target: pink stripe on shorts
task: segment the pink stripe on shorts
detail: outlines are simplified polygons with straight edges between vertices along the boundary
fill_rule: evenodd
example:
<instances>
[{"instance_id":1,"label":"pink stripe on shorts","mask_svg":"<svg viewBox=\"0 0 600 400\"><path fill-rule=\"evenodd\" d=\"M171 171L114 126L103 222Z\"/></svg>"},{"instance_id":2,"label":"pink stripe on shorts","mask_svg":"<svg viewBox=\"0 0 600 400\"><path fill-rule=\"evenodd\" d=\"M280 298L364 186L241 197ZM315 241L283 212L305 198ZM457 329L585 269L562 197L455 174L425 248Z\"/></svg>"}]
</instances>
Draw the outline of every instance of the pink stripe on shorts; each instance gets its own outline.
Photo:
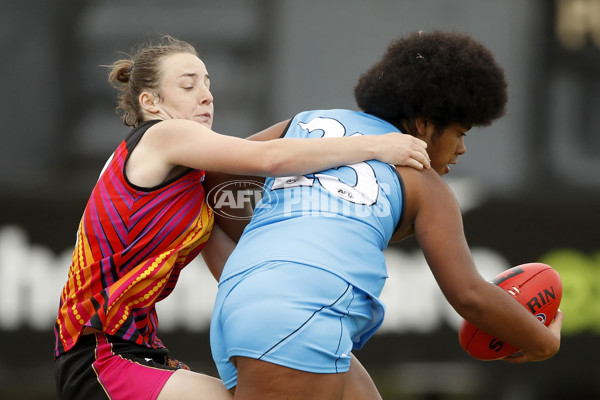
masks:
<instances>
[{"instance_id":1,"label":"pink stripe on shorts","mask_svg":"<svg viewBox=\"0 0 600 400\"><path fill-rule=\"evenodd\" d=\"M109 398L118 399L146 399L153 400L157 398L164 385L169 378L173 374L174 370L162 369L148 365L142 364L113 353L112 349L112 345L103 334L97 334L96 361L92 364L100 383L109 397ZM145 359L151 363L151 359Z\"/></svg>"}]
</instances>

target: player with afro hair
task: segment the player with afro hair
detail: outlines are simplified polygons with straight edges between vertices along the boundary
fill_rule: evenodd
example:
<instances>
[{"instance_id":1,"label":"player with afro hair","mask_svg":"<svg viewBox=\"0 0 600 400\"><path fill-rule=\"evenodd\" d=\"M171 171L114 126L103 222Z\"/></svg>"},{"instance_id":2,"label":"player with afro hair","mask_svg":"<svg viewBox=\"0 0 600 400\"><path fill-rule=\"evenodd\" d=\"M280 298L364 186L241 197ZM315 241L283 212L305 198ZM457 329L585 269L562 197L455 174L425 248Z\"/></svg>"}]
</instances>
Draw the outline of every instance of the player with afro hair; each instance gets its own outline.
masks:
<instances>
[{"instance_id":1,"label":"player with afro hair","mask_svg":"<svg viewBox=\"0 0 600 400\"><path fill-rule=\"evenodd\" d=\"M411 133L415 130L410 121L418 117L428 119L439 129L443 129L450 123L458 123L466 127L479 126L487 126L504 115L507 101L506 83L503 70L496 62L491 52L481 44L469 36L461 33L436 31L427 34L420 31L394 41L388 47L383 57L361 76L355 88L354 93L357 104L362 110L392 123L407 133Z\"/></svg>"},{"instance_id":2,"label":"player with afro hair","mask_svg":"<svg viewBox=\"0 0 600 400\"><path fill-rule=\"evenodd\" d=\"M521 350L503 360L513 363L540 361L552 357L560 349L561 311L547 327L502 289L481 277L466 241L459 204L443 177L466 151L465 134L474 126L487 126L504 114L507 98L505 75L489 50L466 34L436 31L428 34L417 32L392 42L381 59L359 78L354 94L361 111L343 109L303 110L286 123L281 137L300 139L377 135L396 130L423 141L429 157L428 168L410 168L369 160L300 176L266 177L263 195L234 249L224 263L211 324L211 351L224 385L235 392L235 399L382 399L375 384L352 352L363 347L384 321L385 307L380 297L388 275L384 250L390 244L414 236L445 299L462 318L494 337ZM415 284L405 275L406 284Z\"/></svg>"}]
</instances>

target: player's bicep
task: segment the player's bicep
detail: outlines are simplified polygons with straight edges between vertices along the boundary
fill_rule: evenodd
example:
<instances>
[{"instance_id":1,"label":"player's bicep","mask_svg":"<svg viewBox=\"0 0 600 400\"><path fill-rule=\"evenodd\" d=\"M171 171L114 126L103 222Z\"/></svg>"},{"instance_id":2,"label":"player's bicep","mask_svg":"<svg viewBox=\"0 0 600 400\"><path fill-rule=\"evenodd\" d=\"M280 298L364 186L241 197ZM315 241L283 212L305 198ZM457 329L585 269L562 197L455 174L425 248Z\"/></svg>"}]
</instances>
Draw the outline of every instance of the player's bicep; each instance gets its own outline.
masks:
<instances>
[{"instance_id":1,"label":"player's bicep","mask_svg":"<svg viewBox=\"0 0 600 400\"><path fill-rule=\"evenodd\" d=\"M477 271L463 231L462 217L457 201L450 189L441 181L439 184L428 185L415 220L415 234L430 268L443 293L452 304L456 301L462 301L461 296L468 294L470 288L481 283L482 279Z\"/></svg>"}]
</instances>

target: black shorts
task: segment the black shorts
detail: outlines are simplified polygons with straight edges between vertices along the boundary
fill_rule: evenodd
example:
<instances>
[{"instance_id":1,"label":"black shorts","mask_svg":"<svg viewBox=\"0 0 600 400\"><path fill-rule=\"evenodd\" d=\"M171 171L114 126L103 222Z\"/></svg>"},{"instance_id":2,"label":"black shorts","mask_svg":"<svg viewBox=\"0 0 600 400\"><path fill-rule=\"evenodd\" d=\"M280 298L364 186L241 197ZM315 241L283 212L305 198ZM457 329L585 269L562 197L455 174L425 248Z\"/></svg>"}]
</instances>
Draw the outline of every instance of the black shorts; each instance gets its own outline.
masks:
<instances>
[{"instance_id":1,"label":"black shorts","mask_svg":"<svg viewBox=\"0 0 600 400\"><path fill-rule=\"evenodd\" d=\"M186 365L169 358L169 353L167 349L153 349L142 346L117 338L102 334L95 334L82 336L74 347L55 361L55 380L58 398L62 400L81 399L91 400L110 399L114 400L123 399L131 400L140 399L155 399L166 382L175 370L182 368L189 369Z\"/></svg>"}]
</instances>

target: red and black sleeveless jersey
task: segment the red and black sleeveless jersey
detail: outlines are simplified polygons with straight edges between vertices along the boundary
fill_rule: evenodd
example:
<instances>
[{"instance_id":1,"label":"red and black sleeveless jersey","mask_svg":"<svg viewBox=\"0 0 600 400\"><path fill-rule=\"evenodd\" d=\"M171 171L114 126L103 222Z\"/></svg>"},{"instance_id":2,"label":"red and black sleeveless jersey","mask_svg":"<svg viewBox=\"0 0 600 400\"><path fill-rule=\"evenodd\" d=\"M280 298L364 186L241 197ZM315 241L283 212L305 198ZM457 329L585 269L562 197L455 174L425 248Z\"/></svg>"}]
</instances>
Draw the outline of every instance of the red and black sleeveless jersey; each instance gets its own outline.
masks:
<instances>
[{"instance_id":1,"label":"red and black sleeveless jersey","mask_svg":"<svg viewBox=\"0 0 600 400\"><path fill-rule=\"evenodd\" d=\"M164 347L156 335L158 324L155 303L167 297L174 288L182 268L197 256L209 237L213 224L213 213L204 200L205 195L202 183L204 171L190 169L154 188L141 188L131 184L125 175L125 165L129 155L149 127L160 121L147 121L134 128L110 158L92 192L80 223L67 282L62 290L59 311L55 326L56 345L55 356L59 356L74 346L85 327L92 327L114 336L145 346L155 348Z\"/></svg>"}]
</instances>

